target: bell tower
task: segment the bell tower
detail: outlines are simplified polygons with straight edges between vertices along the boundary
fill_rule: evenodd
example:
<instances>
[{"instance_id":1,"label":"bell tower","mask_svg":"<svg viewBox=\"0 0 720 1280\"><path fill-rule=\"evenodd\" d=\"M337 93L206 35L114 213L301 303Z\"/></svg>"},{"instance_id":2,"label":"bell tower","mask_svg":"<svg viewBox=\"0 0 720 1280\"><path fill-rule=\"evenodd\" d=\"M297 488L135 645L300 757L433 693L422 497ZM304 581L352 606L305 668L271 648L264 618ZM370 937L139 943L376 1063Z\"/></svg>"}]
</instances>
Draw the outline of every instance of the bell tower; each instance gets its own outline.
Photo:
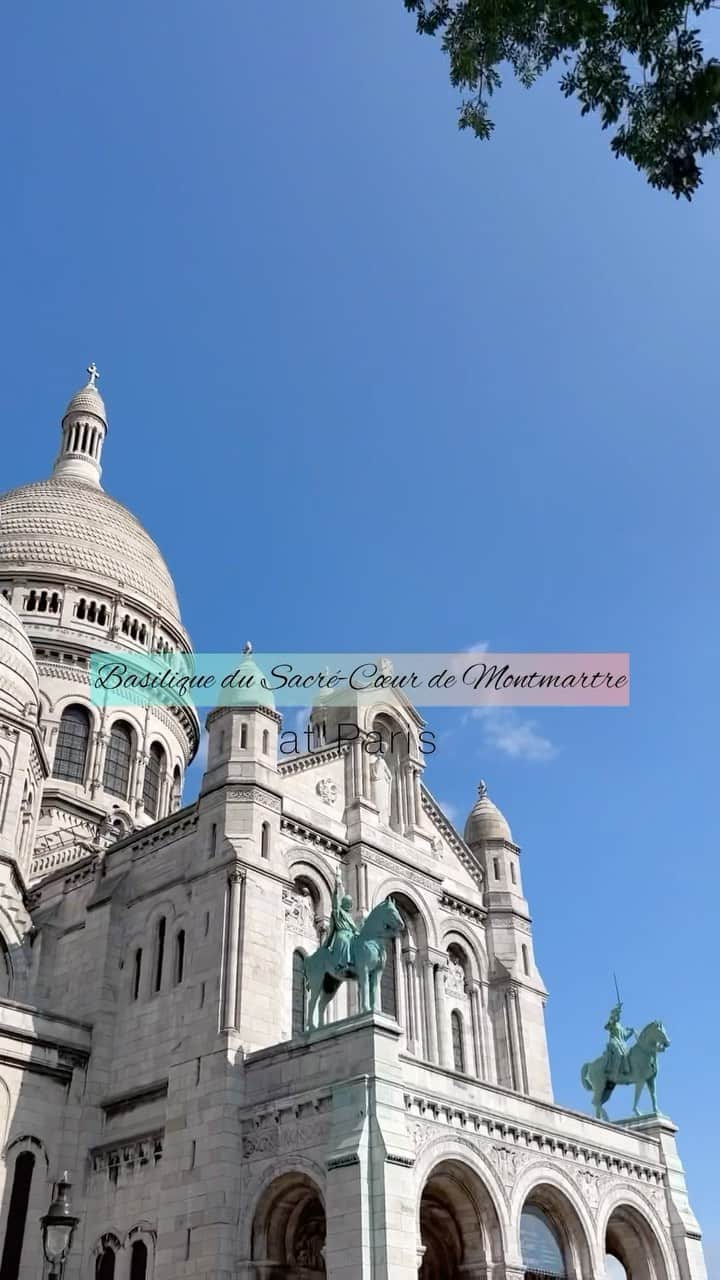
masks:
<instances>
[{"instance_id":1,"label":"bell tower","mask_svg":"<svg viewBox=\"0 0 720 1280\"><path fill-rule=\"evenodd\" d=\"M519 847L515 844L506 818L488 796L486 784L481 781L478 788L478 798L467 819L464 836L466 842L479 859L485 875L486 933L491 964L489 1010L492 1019L497 1058L498 1082L506 1087L531 1096L552 1101L552 1091L543 1007L548 993L534 962L529 908L522 889Z\"/></svg>"}]
</instances>

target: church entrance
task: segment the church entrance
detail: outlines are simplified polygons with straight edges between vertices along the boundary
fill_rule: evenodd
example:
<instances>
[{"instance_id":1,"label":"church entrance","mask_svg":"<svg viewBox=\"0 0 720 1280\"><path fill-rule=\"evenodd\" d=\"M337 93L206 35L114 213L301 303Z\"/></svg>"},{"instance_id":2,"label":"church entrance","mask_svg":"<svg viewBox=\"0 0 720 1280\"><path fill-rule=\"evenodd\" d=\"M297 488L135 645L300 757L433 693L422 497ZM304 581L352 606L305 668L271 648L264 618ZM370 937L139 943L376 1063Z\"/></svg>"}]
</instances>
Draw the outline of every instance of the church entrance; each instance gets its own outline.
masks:
<instances>
[{"instance_id":1,"label":"church entrance","mask_svg":"<svg viewBox=\"0 0 720 1280\"><path fill-rule=\"evenodd\" d=\"M324 1255L326 1232L325 1211L317 1188L310 1178L300 1173L287 1173L278 1178L270 1185L258 1206L253 1225L252 1255L258 1278L272 1274L273 1280L327 1280Z\"/></svg>"},{"instance_id":2,"label":"church entrance","mask_svg":"<svg viewBox=\"0 0 720 1280\"><path fill-rule=\"evenodd\" d=\"M448 1159L437 1165L426 1182L420 1202L420 1229L422 1254L418 1280L466 1280L476 1272L483 1275L486 1266L501 1259L500 1228L494 1208L483 1184L474 1172L460 1160Z\"/></svg>"}]
</instances>

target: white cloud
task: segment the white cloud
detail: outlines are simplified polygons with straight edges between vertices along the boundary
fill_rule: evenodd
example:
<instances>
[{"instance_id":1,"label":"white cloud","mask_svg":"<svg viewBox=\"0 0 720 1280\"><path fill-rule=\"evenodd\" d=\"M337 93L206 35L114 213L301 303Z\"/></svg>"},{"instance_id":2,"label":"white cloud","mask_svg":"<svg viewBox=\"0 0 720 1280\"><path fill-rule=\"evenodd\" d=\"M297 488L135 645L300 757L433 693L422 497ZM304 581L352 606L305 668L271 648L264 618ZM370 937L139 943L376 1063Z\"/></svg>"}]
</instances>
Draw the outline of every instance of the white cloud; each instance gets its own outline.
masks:
<instances>
[{"instance_id":1,"label":"white cloud","mask_svg":"<svg viewBox=\"0 0 720 1280\"><path fill-rule=\"evenodd\" d=\"M485 745L513 759L534 762L546 762L554 758L558 753L558 748L545 736L539 730L538 722L532 719L524 718L512 708L478 707L471 711L471 717L482 724Z\"/></svg>"},{"instance_id":2,"label":"white cloud","mask_svg":"<svg viewBox=\"0 0 720 1280\"><path fill-rule=\"evenodd\" d=\"M476 642L470 645L464 652L471 653L479 653L488 652L489 648L489 644L486 642Z\"/></svg>"}]
</instances>

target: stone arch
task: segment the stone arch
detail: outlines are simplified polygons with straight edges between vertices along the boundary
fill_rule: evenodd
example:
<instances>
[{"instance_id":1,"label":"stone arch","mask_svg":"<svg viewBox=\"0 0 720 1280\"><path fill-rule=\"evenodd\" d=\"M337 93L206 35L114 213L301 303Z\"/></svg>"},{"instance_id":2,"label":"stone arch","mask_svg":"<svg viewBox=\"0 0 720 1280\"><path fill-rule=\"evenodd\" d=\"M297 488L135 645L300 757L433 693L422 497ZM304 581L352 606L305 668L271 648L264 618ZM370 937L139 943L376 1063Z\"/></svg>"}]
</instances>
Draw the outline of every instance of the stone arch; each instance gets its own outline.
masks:
<instances>
[{"instance_id":1,"label":"stone arch","mask_svg":"<svg viewBox=\"0 0 720 1280\"><path fill-rule=\"evenodd\" d=\"M598 1226L600 1251L603 1256L608 1253L617 1257L633 1280L676 1280L677 1272L672 1249L668 1243L665 1229L655 1209L641 1196L628 1187L615 1187L602 1199L598 1212Z\"/></svg>"},{"instance_id":2,"label":"stone arch","mask_svg":"<svg viewBox=\"0 0 720 1280\"><path fill-rule=\"evenodd\" d=\"M432 911L424 897L418 893L416 887L403 880L401 876L392 876L385 879L373 893L373 908L390 896L401 905L404 898L412 906L412 916L417 916L422 925L420 939L412 944L421 948L437 948L437 930Z\"/></svg>"},{"instance_id":3,"label":"stone arch","mask_svg":"<svg viewBox=\"0 0 720 1280\"><path fill-rule=\"evenodd\" d=\"M334 881L334 873L325 860L315 852L302 846L293 846L285 852L285 857L289 879L294 880L300 877L306 877L314 883L321 901L323 915L329 915Z\"/></svg>"},{"instance_id":4,"label":"stone arch","mask_svg":"<svg viewBox=\"0 0 720 1280\"><path fill-rule=\"evenodd\" d=\"M469 962L469 975L471 979L477 982L483 981L487 976L489 967L486 951L481 940L475 936L470 927L461 921L447 921L441 929L439 945L441 949L447 952L450 946L454 945L466 952Z\"/></svg>"},{"instance_id":5,"label":"stone arch","mask_svg":"<svg viewBox=\"0 0 720 1280\"><path fill-rule=\"evenodd\" d=\"M30 966L29 957L17 922L7 910L4 904L0 902L0 935L5 945L5 957L7 961L9 973L9 995L15 999L23 999L29 975ZM33 924L22 906L19 913L25 926L29 930Z\"/></svg>"},{"instance_id":6,"label":"stone arch","mask_svg":"<svg viewBox=\"0 0 720 1280\"><path fill-rule=\"evenodd\" d=\"M4 1158L6 1163L13 1153L19 1153L24 1150L31 1152L44 1160L46 1172L49 1171L50 1161L46 1147L42 1140L31 1134L25 1134L14 1138L8 1143L4 1153Z\"/></svg>"},{"instance_id":7,"label":"stone arch","mask_svg":"<svg viewBox=\"0 0 720 1280\"><path fill-rule=\"evenodd\" d=\"M278 1174L267 1183L257 1199L250 1221L250 1258L254 1263L271 1263L286 1280L325 1280L326 1272L324 1254L326 1231L325 1206L320 1183L306 1171L295 1168Z\"/></svg>"},{"instance_id":8,"label":"stone arch","mask_svg":"<svg viewBox=\"0 0 720 1280\"><path fill-rule=\"evenodd\" d=\"M169 975L171 974L173 941L180 916L171 898L166 898L159 903L155 903L146 918L143 932L144 936L143 957L145 973L141 978L141 995L146 999L166 992L170 988ZM164 919L165 923L161 936L161 923Z\"/></svg>"},{"instance_id":9,"label":"stone arch","mask_svg":"<svg viewBox=\"0 0 720 1280\"><path fill-rule=\"evenodd\" d=\"M114 1254L113 1280L118 1276L118 1267L122 1252L122 1241L120 1235L112 1229L108 1229L97 1238L91 1250L87 1272L88 1280L102 1280L104 1267L109 1253ZM104 1273L109 1274L109 1267Z\"/></svg>"},{"instance_id":10,"label":"stone arch","mask_svg":"<svg viewBox=\"0 0 720 1280\"><path fill-rule=\"evenodd\" d=\"M90 721L91 733L96 732L101 728L100 708L89 697L78 692L63 692L53 704L47 701L47 715L52 714L53 718L57 720L57 728L64 711L69 707L75 705L81 706L87 713Z\"/></svg>"},{"instance_id":11,"label":"stone arch","mask_svg":"<svg viewBox=\"0 0 720 1280\"><path fill-rule=\"evenodd\" d=\"M135 1274L142 1274L142 1259L136 1256L137 1251L144 1248L145 1274L145 1280L149 1280L154 1274L157 1232L151 1224L145 1221L137 1222L128 1232L125 1241L125 1249L128 1254L127 1265L129 1269L129 1280L135 1280Z\"/></svg>"},{"instance_id":12,"label":"stone arch","mask_svg":"<svg viewBox=\"0 0 720 1280\"><path fill-rule=\"evenodd\" d=\"M493 1185L493 1177L474 1152L455 1142L440 1139L424 1152L418 1174L417 1228L418 1232L420 1280L458 1280L465 1275L489 1271L504 1260L502 1197Z\"/></svg>"},{"instance_id":13,"label":"stone arch","mask_svg":"<svg viewBox=\"0 0 720 1280\"><path fill-rule=\"evenodd\" d=\"M562 1170L549 1169L546 1162L535 1161L521 1174L513 1188L510 1218L514 1235L513 1249L518 1258L522 1258L520 1232L523 1209L533 1207L543 1212L560 1239L568 1280L578 1280L582 1276L602 1273L596 1245L596 1233L592 1215L573 1182Z\"/></svg>"}]
</instances>

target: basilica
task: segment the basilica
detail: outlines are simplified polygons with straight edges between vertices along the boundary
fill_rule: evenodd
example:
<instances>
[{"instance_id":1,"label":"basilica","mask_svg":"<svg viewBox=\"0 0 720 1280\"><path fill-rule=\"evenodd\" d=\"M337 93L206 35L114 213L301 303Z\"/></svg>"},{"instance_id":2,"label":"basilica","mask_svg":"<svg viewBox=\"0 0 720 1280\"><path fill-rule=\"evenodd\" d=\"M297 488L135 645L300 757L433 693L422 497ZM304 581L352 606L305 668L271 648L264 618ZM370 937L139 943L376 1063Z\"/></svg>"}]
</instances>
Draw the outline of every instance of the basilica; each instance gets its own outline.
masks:
<instances>
[{"instance_id":1,"label":"basilica","mask_svg":"<svg viewBox=\"0 0 720 1280\"><path fill-rule=\"evenodd\" d=\"M207 717L207 759L197 799L183 805L183 778L200 745L201 725L192 705L141 701L105 707L90 695L89 660L98 651L132 656L191 653L171 574L151 536L100 483L108 417L92 365L88 381L66 405L52 473L0 496L0 1280L316 1280L706 1280L701 1238L687 1195L673 1122L657 1114L611 1124L563 1107L553 1097L544 1020L546 998L523 889L521 852L508 822L481 785L461 833L441 810L425 780L424 722L403 689L389 688L372 704L326 689L316 695L307 743L289 755L279 749L282 721L270 692L214 708ZM376 1010L363 1013L355 983L344 982L315 1029L306 1031L305 960L328 934L338 884L352 926L390 898L403 924L388 943ZM55 1184L64 1183L67 1224L47 1231ZM396 744L379 765L363 745L378 736ZM55 444L51 425L36 446L50 458Z\"/></svg>"}]
</instances>

